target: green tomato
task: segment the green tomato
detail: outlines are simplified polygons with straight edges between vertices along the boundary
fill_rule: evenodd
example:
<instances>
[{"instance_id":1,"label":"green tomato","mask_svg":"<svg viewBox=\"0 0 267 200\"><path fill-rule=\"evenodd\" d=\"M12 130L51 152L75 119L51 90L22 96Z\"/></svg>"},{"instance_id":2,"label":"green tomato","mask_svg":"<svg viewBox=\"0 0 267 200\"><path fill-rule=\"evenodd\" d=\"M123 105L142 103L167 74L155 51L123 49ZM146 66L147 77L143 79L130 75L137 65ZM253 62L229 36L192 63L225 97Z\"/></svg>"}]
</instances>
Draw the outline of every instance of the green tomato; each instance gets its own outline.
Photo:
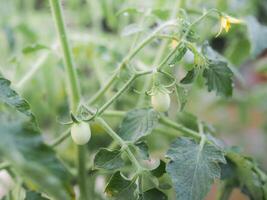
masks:
<instances>
[{"instance_id":1,"label":"green tomato","mask_svg":"<svg viewBox=\"0 0 267 200\"><path fill-rule=\"evenodd\" d=\"M87 143L90 140L91 136L91 132L89 124L84 122L79 122L81 123L76 123L72 125L71 130L71 135L74 142L79 145L83 145Z\"/></svg>"},{"instance_id":2,"label":"green tomato","mask_svg":"<svg viewBox=\"0 0 267 200\"><path fill-rule=\"evenodd\" d=\"M168 111L168 110L170 106L170 96L167 92L157 91L156 93L151 96L151 102L153 109L159 112L164 112Z\"/></svg>"}]
</instances>

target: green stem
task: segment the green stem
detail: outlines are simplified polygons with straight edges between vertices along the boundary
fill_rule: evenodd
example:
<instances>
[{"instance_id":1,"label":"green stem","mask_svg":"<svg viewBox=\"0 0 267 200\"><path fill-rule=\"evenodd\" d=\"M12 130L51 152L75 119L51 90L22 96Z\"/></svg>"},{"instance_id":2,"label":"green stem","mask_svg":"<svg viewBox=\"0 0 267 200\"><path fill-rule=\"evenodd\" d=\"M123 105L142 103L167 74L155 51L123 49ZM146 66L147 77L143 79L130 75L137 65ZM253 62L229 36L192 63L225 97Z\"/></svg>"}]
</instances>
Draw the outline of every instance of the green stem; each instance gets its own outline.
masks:
<instances>
[{"instance_id":1,"label":"green stem","mask_svg":"<svg viewBox=\"0 0 267 200\"><path fill-rule=\"evenodd\" d=\"M200 10L189 8L185 8L186 12L187 12L191 14L199 15L203 15L203 12ZM218 18L212 15L207 16L213 19L217 19Z\"/></svg>"},{"instance_id":2,"label":"green stem","mask_svg":"<svg viewBox=\"0 0 267 200\"><path fill-rule=\"evenodd\" d=\"M168 130L166 133L166 128L160 128L162 127L155 128L155 132L156 131L173 136L187 135L188 132L191 137L193 135L197 136L195 137L200 139L201 138L197 135L198 133L192 130L187 128L181 124L174 122L167 118L164 119L169 122L163 122L164 118L163 121L161 118L160 120L161 124L169 126L168 125L170 121L171 123L172 121L173 125L169 127L175 130L174 131L178 130L178 131L182 133L183 134L178 134L174 132ZM105 117L114 117L123 118L126 114L126 112L125 111L107 110L103 113L104 118ZM112 148L114 144L115 145L114 143L112 146Z\"/></svg>"},{"instance_id":3,"label":"green stem","mask_svg":"<svg viewBox=\"0 0 267 200\"><path fill-rule=\"evenodd\" d=\"M152 70L148 70L150 71L146 71L135 74L131 76L131 77L117 93L108 101L98 110L98 115L100 115L115 101L123 92L127 90L127 89L134 81L134 80L140 76L152 73Z\"/></svg>"},{"instance_id":4,"label":"green stem","mask_svg":"<svg viewBox=\"0 0 267 200\"><path fill-rule=\"evenodd\" d=\"M193 27L197 24L207 16L211 14L213 12L219 12L215 9L213 9L209 10L209 11L205 13L197 19L191 24L190 25L187 30L183 35L181 40L180 41L177 45L177 48L182 41L183 41L191 29ZM176 48L170 52L166 57L159 65L157 68L159 70L163 68L166 63L176 51L178 49ZM171 36L165 35L159 35L159 37L170 39L173 39L177 41L177 38Z\"/></svg>"},{"instance_id":5,"label":"green stem","mask_svg":"<svg viewBox=\"0 0 267 200\"><path fill-rule=\"evenodd\" d=\"M220 12L216 9L210 9L209 11L204 13L192 23L191 23L187 29L187 31L183 34L182 39L182 40L186 38L187 35L194 26L196 25L206 17L208 16L213 12L219 13Z\"/></svg>"},{"instance_id":6,"label":"green stem","mask_svg":"<svg viewBox=\"0 0 267 200\"><path fill-rule=\"evenodd\" d=\"M115 100L129 87L136 78L136 77L137 76L133 75L131 77L121 89L109 100L99 109L98 114L99 115L101 115Z\"/></svg>"},{"instance_id":7,"label":"green stem","mask_svg":"<svg viewBox=\"0 0 267 200\"><path fill-rule=\"evenodd\" d=\"M159 121L162 124L179 131L186 135L190 136L196 139L201 139L201 135L197 132L184 126L184 125L177 123L162 115L161 114ZM104 116L111 117L124 117L126 114L127 113L123 111L119 111L107 110L106 112L105 110Z\"/></svg>"},{"instance_id":8,"label":"green stem","mask_svg":"<svg viewBox=\"0 0 267 200\"><path fill-rule=\"evenodd\" d=\"M199 141L200 141L200 146L204 147L204 143L208 143L212 145L214 145L213 141L207 139L205 135L204 134L204 128L202 123L198 123L199 127L199 134L198 132L188 128L181 124L174 122L166 117L162 115L161 115L159 120L161 124L178 131L182 133L182 135L187 135L185 136L191 137ZM267 178L265 174L257 167L253 164L248 164L245 161L246 158L236 153L229 151L225 153L225 156L235 164L239 163L241 165L246 167L247 168L253 168L261 178L262 181L265 182ZM109 135L123 147L125 143L110 127L106 127L106 129L109 134ZM216 198L219 200L223 199L227 199L227 198L230 192L231 187L226 190L224 190L223 195L221 194ZM131 153L132 152L127 152L130 159L136 165L137 169L140 165L134 156L132 158ZM122 116L126 114L125 112L119 112L119 115L116 113L116 116ZM105 113L109 113L110 112L108 111ZM112 111L110 113L111 114L114 112ZM141 169L142 171L142 168L138 168ZM136 160L137 162L134 161Z\"/></svg>"},{"instance_id":9,"label":"green stem","mask_svg":"<svg viewBox=\"0 0 267 200\"><path fill-rule=\"evenodd\" d=\"M64 61L67 74L67 82L69 89L69 95L71 107L71 111L75 112L80 100L80 91L77 77L77 73L75 69L74 64L73 57L71 52L67 35L66 31L65 24L62 13L62 8L60 3L59 0L50 0L50 3L51 9L54 19L57 30L58 35L63 53L63 59Z\"/></svg>"},{"instance_id":10,"label":"green stem","mask_svg":"<svg viewBox=\"0 0 267 200\"><path fill-rule=\"evenodd\" d=\"M179 45L178 43L176 47L177 48L175 48L164 58L162 62L158 65L157 70L161 70L169 60L175 53L176 52Z\"/></svg>"},{"instance_id":11,"label":"green stem","mask_svg":"<svg viewBox=\"0 0 267 200\"><path fill-rule=\"evenodd\" d=\"M162 115L161 114L159 121L162 124L179 131L184 135L187 135L194 138L199 140L201 139L201 135L197 132L184 126L184 125L177 123ZM107 110L104 114L104 116L113 117L124 117L126 114L127 113L123 111L119 111Z\"/></svg>"},{"instance_id":12,"label":"green stem","mask_svg":"<svg viewBox=\"0 0 267 200\"><path fill-rule=\"evenodd\" d=\"M178 42L179 40L176 36L165 34L158 34L157 37L159 38L163 38L171 40L174 40Z\"/></svg>"},{"instance_id":13,"label":"green stem","mask_svg":"<svg viewBox=\"0 0 267 200\"><path fill-rule=\"evenodd\" d=\"M110 78L104 86L90 99L89 98L89 102L88 102L90 105L93 104L100 99L111 86L115 81L118 77L120 73L124 68L127 64L129 62L136 56L138 52L142 49L153 40L160 31L167 27L178 26L174 23L172 22L168 22L164 24L156 29L149 35L135 48L131 51L130 52L122 61L115 72Z\"/></svg>"},{"instance_id":14,"label":"green stem","mask_svg":"<svg viewBox=\"0 0 267 200\"><path fill-rule=\"evenodd\" d=\"M157 55L153 63L153 66L158 65L166 50L168 43L167 41L163 41L163 42L159 48L157 54ZM181 6L182 5L182 1L180 0L176 0L173 5L172 10L170 15L170 19L172 20L175 19L177 12Z\"/></svg>"},{"instance_id":15,"label":"green stem","mask_svg":"<svg viewBox=\"0 0 267 200\"><path fill-rule=\"evenodd\" d=\"M96 120L96 123L97 121L100 125L101 123L101 125L112 138L115 141L122 146L126 145L125 144L125 143L122 138L117 135L105 121L100 117L99 116Z\"/></svg>"},{"instance_id":16,"label":"green stem","mask_svg":"<svg viewBox=\"0 0 267 200\"><path fill-rule=\"evenodd\" d=\"M201 139L201 136L198 134L199 133L182 125L174 122L167 118L168 117L161 116L160 119L160 123L161 123L167 126L177 130L189 136L199 140Z\"/></svg>"},{"instance_id":17,"label":"green stem","mask_svg":"<svg viewBox=\"0 0 267 200\"><path fill-rule=\"evenodd\" d=\"M164 29L168 27L176 27L177 25L176 23L172 21L169 21L165 23L157 28L151 33L131 52L130 52L128 56L126 56L125 60L128 62L129 61L134 57L135 57L137 53L153 40L155 38L156 38L158 33Z\"/></svg>"},{"instance_id":18,"label":"green stem","mask_svg":"<svg viewBox=\"0 0 267 200\"><path fill-rule=\"evenodd\" d=\"M216 197L216 200L228 200L233 190L237 184L235 181L230 179L231 180L227 180L223 182L222 182L218 190L219 190Z\"/></svg>"},{"instance_id":19,"label":"green stem","mask_svg":"<svg viewBox=\"0 0 267 200\"><path fill-rule=\"evenodd\" d=\"M142 197L143 195L143 180L142 182L143 177L141 174L138 178L138 185L139 195L140 193Z\"/></svg>"},{"instance_id":20,"label":"green stem","mask_svg":"<svg viewBox=\"0 0 267 200\"><path fill-rule=\"evenodd\" d=\"M203 14L189 26L187 31L183 34L182 38L179 43L184 40L187 35L193 26L194 26L203 19L207 16L208 16L213 12L218 12L218 10L214 9L212 9L207 12ZM167 46L167 42L164 42L160 48L159 49L157 57L156 55L156 59L153 64L153 65L157 65L157 64L165 51L165 50ZM176 51L172 51L159 65L157 68L160 70L161 69L162 69L168 60L175 52ZM148 88L151 82L151 80L147 78L145 81L144 86L142 90L142 93L144 93ZM142 105L144 100L144 96L142 94L138 100L137 106L138 106ZM172 39L176 39L177 38L172 38L168 36L167 37L164 35L157 35L162 38ZM185 3L181 2L179 3L183 4ZM179 45L178 43L177 47Z\"/></svg>"},{"instance_id":21,"label":"green stem","mask_svg":"<svg viewBox=\"0 0 267 200\"><path fill-rule=\"evenodd\" d=\"M129 158L134 165L135 165L136 169L136 174L139 174L143 167L141 166L137 160L134 155L131 151L129 147L126 145L125 148L126 153L128 154Z\"/></svg>"},{"instance_id":22,"label":"green stem","mask_svg":"<svg viewBox=\"0 0 267 200\"><path fill-rule=\"evenodd\" d=\"M54 148L58 145L62 143L64 140L70 136L70 129L68 129L57 138L52 142L51 142L50 146L53 148Z\"/></svg>"},{"instance_id":23,"label":"green stem","mask_svg":"<svg viewBox=\"0 0 267 200\"><path fill-rule=\"evenodd\" d=\"M106 113L102 114L106 117L124 117L125 116L125 112L123 111L112 110L108 110L104 112Z\"/></svg>"},{"instance_id":24,"label":"green stem","mask_svg":"<svg viewBox=\"0 0 267 200\"><path fill-rule=\"evenodd\" d=\"M115 81L118 77L119 73L118 71L122 71L121 70L123 67L123 63L121 63L118 68L118 70L114 73L112 75L108 81L104 84L100 90L96 93L95 94L91 99L90 98L88 103L91 104L89 105L93 104L99 100L106 92L109 88Z\"/></svg>"},{"instance_id":25,"label":"green stem","mask_svg":"<svg viewBox=\"0 0 267 200\"><path fill-rule=\"evenodd\" d=\"M83 200L88 200L87 183L86 162L86 158L87 146L85 145L81 146L78 146L78 172L80 195L80 199Z\"/></svg>"},{"instance_id":26,"label":"green stem","mask_svg":"<svg viewBox=\"0 0 267 200\"><path fill-rule=\"evenodd\" d=\"M179 43L176 48L171 51L163 60L156 68L157 68L157 71L161 70L164 66L174 54L176 51L179 45ZM141 93L145 93L145 92L148 88L151 83L151 79L148 77L146 80L145 78L145 82L143 87L141 91ZM137 107L138 107L142 105L144 100L144 95L141 95L139 99L138 98ZM168 39L170 38L166 37L164 37Z\"/></svg>"},{"instance_id":27,"label":"green stem","mask_svg":"<svg viewBox=\"0 0 267 200\"><path fill-rule=\"evenodd\" d=\"M179 131L184 135L191 137L199 141L200 141L200 146L203 146L205 142L206 143L213 144L213 142L212 141L207 139L205 133L204 135L203 129L204 128L200 127L200 133L188 128L181 124L173 122L173 121L162 115L159 120L162 124L172 128Z\"/></svg>"},{"instance_id":28,"label":"green stem","mask_svg":"<svg viewBox=\"0 0 267 200\"><path fill-rule=\"evenodd\" d=\"M69 95L71 111L75 113L77 108L80 101L80 89L77 77L77 73L74 66L74 62L72 53L70 47L66 31L65 24L63 17L61 4L60 4L59 0L49 0L50 3L52 14L53 15L62 51L63 51L63 58L65 65L64 64L67 74L67 84L69 88ZM80 200L87 200L88 198L87 192L86 175L86 169L85 165L86 155L86 146L78 146L78 169L79 173L78 174L80 193Z\"/></svg>"},{"instance_id":29,"label":"green stem","mask_svg":"<svg viewBox=\"0 0 267 200\"><path fill-rule=\"evenodd\" d=\"M138 32L135 36L133 41L131 45L130 52L134 49L134 48L142 33L142 31ZM145 20L148 14L147 12L143 15L142 16L138 24L138 26L142 28L144 26Z\"/></svg>"},{"instance_id":30,"label":"green stem","mask_svg":"<svg viewBox=\"0 0 267 200\"><path fill-rule=\"evenodd\" d=\"M99 116L96 120L104 129L112 138L115 141L124 149L132 163L135 165L138 174L142 169L142 167L139 163L138 160L137 160L127 144L117 133L113 131L111 127L100 117Z\"/></svg>"},{"instance_id":31,"label":"green stem","mask_svg":"<svg viewBox=\"0 0 267 200\"><path fill-rule=\"evenodd\" d=\"M167 41L164 41L161 45L158 50L154 61L152 65L153 66L159 65L158 64L162 57L167 47L168 43ZM175 18L176 14L179 9L183 4L183 0L176 0L173 5L172 10L170 17L171 20ZM151 81L150 77L147 77L145 80L143 87L141 91L141 93L145 93L148 89L151 83ZM137 107L139 107L143 105L145 99L145 95L140 95L140 96L137 102Z\"/></svg>"}]
</instances>

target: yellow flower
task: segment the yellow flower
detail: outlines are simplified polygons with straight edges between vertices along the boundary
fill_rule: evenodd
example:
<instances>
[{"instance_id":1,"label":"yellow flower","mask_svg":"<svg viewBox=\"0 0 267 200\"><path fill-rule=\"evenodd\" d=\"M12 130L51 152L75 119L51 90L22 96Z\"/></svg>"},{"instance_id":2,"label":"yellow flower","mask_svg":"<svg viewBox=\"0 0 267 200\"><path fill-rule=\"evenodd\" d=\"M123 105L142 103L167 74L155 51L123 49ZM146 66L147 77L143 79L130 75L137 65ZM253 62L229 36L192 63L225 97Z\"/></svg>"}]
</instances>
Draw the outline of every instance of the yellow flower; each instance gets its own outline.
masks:
<instances>
[{"instance_id":1,"label":"yellow flower","mask_svg":"<svg viewBox=\"0 0 267 200\"><path fill-rule=\"evenodd\" d=\"M176 40L172 40L170 45L171 49L175 49L177 47L178 43L178 41Z\"/></svg>"},{"instance_id":2,"label":"yellow flower","mask_svg":"<svg viewBox=\"0 0 267 200\"><path fill-rule=\"evenodd\" d=\"M217 37L220 35L223 30L224 29L227 33L230 30L231 26L231 24L239 24L243 23L243 21L239 19L226 15L222 15L220 19L220 23L221 23L219 32L218 33L216 36Z\"/></svg>"}]
</instances>

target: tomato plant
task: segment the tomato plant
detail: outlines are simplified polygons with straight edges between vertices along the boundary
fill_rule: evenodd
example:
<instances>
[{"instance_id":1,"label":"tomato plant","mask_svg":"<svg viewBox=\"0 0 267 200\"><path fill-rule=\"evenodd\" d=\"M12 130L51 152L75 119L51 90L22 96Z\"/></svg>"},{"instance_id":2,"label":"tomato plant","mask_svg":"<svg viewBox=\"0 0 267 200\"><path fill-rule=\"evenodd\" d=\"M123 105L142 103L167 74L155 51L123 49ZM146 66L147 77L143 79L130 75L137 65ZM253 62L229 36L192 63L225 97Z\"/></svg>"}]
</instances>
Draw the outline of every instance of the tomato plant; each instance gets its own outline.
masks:
<instances>
[{"instance_id":1,"label":"tomato plant","mask_svg":"<svg viewBox=\"0 0 267 200\"><path fill-rule=\"evenodd\" d=\"M255 200L267 200L266 149L266 133L254 135L245 144L241 140L245 138L248 130L266 132L267 112L266 108L267 92L266 76L267 22L267 3L259 0L246 0L242 5L236 1L203 1L199 0L155 1L104 0L96 1L57 0L41 1L15 1L1 2L1 58L5 66L1 66L0 83L0 170L10 179L3 181L8 187L0 186L0 198L9 199L102 200L106 199L127 200L191 200L214 199L223 200L243 197ZM237 190L240 197L234 196ZM244 150L235 146L240 145ZM256 143L254 138L259 138Z\"/></svg>"}]
</instances>

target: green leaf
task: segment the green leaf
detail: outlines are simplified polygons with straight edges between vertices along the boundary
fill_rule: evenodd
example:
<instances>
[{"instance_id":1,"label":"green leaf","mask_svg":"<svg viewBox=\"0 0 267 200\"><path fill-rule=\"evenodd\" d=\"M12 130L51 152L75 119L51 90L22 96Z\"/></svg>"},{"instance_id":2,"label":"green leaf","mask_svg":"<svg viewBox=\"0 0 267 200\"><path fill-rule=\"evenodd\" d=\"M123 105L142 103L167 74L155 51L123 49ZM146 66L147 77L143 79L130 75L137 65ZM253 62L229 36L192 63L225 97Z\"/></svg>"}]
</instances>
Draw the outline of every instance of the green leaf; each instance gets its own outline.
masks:
<instances>
[{"instance_id":1,"label":"green leaf","mask_svg":"<svg viewBox=\"0 0 267 200\"><path fill-rule=\"evenodd\" d=\"M220 163L221 173L221 180L233 179L235 177L234 164L232 161L226 158L227 162L228 163Z\"/></svg>"},{"instance_id":2,"label":"green leaf","mask_svg":"<svg viewBox=\"0 0 267 200\"><path fill-rule=\"evenodd\" d=\"M200 200L204 198L209 191L211 186L215 179L220 179L220 171L219 162L225 163L226 162L222 151L218 149L214 146L204 142L200 144L195 143L194 141L187 138L178 138L171 146L166 155L172 160L168 164L166 169L172 178L173 183L176 191L176 196L177 200Z\"/></svg>"},{"instance_id":3,"label":"green leaf","mask_svg":"<svg viewBox=\"0 0 267 200\"><path fill-rule=\"evenodd\" d=\"M226 155L227 157L233 164L230 166L234 172L235 177L238 181L239 185L244 193L248 195L251 199L264 199L265 195L266 189L264 184L267 180L262 179L261 174L258 173L259 170L255 170L257 167L255 163L252 160L232 151L228 151ZM266 174L264 174L265 178L266 179Z\"/></svg>"},{"instance_id":4,"label":"green leaf","mask_svg":"<svg viewBox=\"0 0 267 200\"><path fill-rule=\"evenodd\" d=\"M168 190L172 188L172 187L173 186L168 183L160 183L159 185L159 189L164 190Z\"/></svg>"},{"instance_id":5,"label":"green leaf","mask_svg":"<svg viewBox=\"0 0 267 200\"><path fill-rule=\"evenodd\" d=\"M184 108L187 102L188 92L186 88L181 85L177 84L176 85L176 90L177 98L179 102L180 106L179 104L180 108L178 109L181 111L183 111Z\"/></svg>"},{"instance_id":6,"label":"green leaf","mask_svg":"<svg viewBox=\"0 0 267 200\"><path fill-rule=\"evenodd\" d=\"M162 192L159 190L155 188L151 189L143 193L142 197L139 198L139 200L166 200L168 199L166 195Z\"/></svg>"},{"instance_id":7,"label":"green leaf","mask_svg":"<svg viewBox=\"0 0 267 200\"><path fill-rule=\"evenodd\" d=\"M120 168L124 166L124 162L121 157L121 151L119 150L110 150L105 148L101 148L97 153L94 159L95 168L102 169L111 170L115 170Z\"/></svg>"},{"instance_id":8,"label":"green leaf","mask_svg":"<svg viewBox=\"0 0 267 200\"><path fill-rule=\"evenodd\" d=\"M31 111L29 104L14 91L10 87L10 81L0 76L0 103L6 104L7 110L2 111L0 115L0 137L4 138L0 142L0 154L4 160L8 160L12 166L22 177L29 187L29 188L44 192L53 197L59 199L71 199L72 192L69 175L62 164L58 160L54 151L49 146L45 145L42 138L34 116ZM20 112L14 112L14 110L18 111Z\"/></svg>"},{"instance_id":9,"label":"green leaf","mask_svg":"<svg viewBox=\"0 0 267 200\"><path fill-rule=\"evenodd\" d=\"M184 43L180 43L175 54L173 59L172 60L169 64L171 66L173 66L177 63L183 58L187 51L187 47Z\"/></svg>"},{"instance_id":10,"label":"green leaf","mask_svg":"<svg viewBox=\"0 0 267 200\"><path fill-rule=\"evenodd\" d=\"M206 80L206 84L208 88L208 91L216 91L217 94L223 96L228 97L232 95L233 87L232 79L233 75L232 71L227 67L227 63L226 63L222 61L210 61L209 67L204 69L203 75Z\"/></svg>"},{"instance_id":11,"label":"green leaf","mask_svg":"<svg viewBox=\"0 0 267 200\"><path fill-rule=\"evenodd\" d=\"M193 69L189 71L188 71L186 75L180 82L180 83L185 84L191 84L194 80L196 76L196 71L197 70Z\"/></svg>"},{"instance_id":12,"label":"green leaf","mask_svg":"<svg viewBox=\"0 0 267 200\"><path fill-rule=\"evenodd\" d=\"M141 141L136 143L135 142L135 147L137 147L139 155L140 155L141 159L146 160L150 159L149 158L149 152L147 143L143 141Z\"/></svg>"},{"instance_id":13,"label":"green leaf","mask_svg":"<svg viewBox=\"0 0 267 200\"><path fill-rule=\"evenodd\" d=\"M159 184L158 180L155 176L154 177L150 171L143 171L140 177L139 175L139 178L141 178L141 183L142 189L140 190L144 192L154 188L158 186Z\"/></svg>"},{"instance_id":14,"label":"green leaf","mask_svg":"<svg viewBox=\"0 0 267 200\"><path fill-rule=\"evenodd\" d=\"M23 48L22 52L25 54L33 53L34 52L45 49L49 49L50 48L46 46L41 44L33 44L29 46Z\"/></svg>"},{"instance_id":15,"label":"green leaf","mask_svg":"<svg viewBox=\"0 0 267 200\"><path fill-rule=\"evenodd\" d=\"M31 189L46 193L50 196L56 199L71 199L72 192L71 188L70 177L62 164L57 158L55 152L48 146L44 144L39 130L34 123L25 116L17 112L11 116L4 112L2 112L0 116L0 137L2 138L0 141L0 154L3 159L8 161L11 165L23 179L28 186Z\"/></svg>"},{"instance_id":16,"label":"green leaf","mask_svg":"<svg viewBox=\"0 0 267 200\"><path fill-rule=\"evenodd\" d=\"M137 198L137 194L136 196L135 191L137 187L135 183L135 180L129 180L122 176L120 172L118 171L117 173L116 171L110 179L105 189L105 191L108 197L112 197L112 199L121 200L126 200L124 199L131 200L136 200Z\"/></svg>"},{"instance_id":17,"label":"green leaf","mask_svg":"<svg viewBox=\"0 0 267 200\"><path fill-rule=\"evenodd\" d=\"M245 80L244 79L236 67L231 64L228 59L227 59L219 53L212 48L208 43L205 43L202 47L202 52L209 61L210 59L210 63L224 62L235 77L237 80L238 81L243 85L245 84ZM207 64L209 64L208 62Z\"/></svg>"},{"instance_id":18,"label":"green leaf","mask_svg":"<svg viewBox=\"0 0 267 200\"><path fill-rule=\"evenodd\" d=\"M257 21L258 20L254 17L251 16L246 19L247 24L248 34L251 45L251 54L254 58L261 54L266 48L267 50L267 41L266 37L267 33L267 26L262 25Z\"/></svg>"},{"instance_id":19,"label":"green leaf","mask_svg":"<svg viewBox=\"0 0 267 200\"><path fill-rule=\"evenodd\" d=\"M20 112L34 119L35 118L33 114L30 109L30 106L27 101L19 96L16 91L15 91L10 87L11 83L10 81L6 79L0 74L0 102L7 104L12 107L13 107Z\"/></svg>"},{"instance_id":20,"label":"green leaf","mask_svg":"<svg viewBox=\"0 0 267 200\"><path fill-rule=\"evenodd\" d=\"M180 19L180 22L179 23L181 27L180 28L180 34L181 36L185 34L186 33L187 33L186 38L188 41L193 42L197 42L195 41L199 40L200 37L199 36L193 29L189 30L187 30L191 27L190 26L189 22L184 19Z\"/></svg>"},{"instance_id":21,"label":"green leaf","mask_svg":"<svg viewBox=\"0 0 267 200\"><path fill-rule=\"evenodd\" d=\"M164 173L161 177L158 178L159 182L159 184L158 188L162 190L169 190L173 188L172 183L171 177L170 177L168 173Z\"/></svg>"},{"instance_id":22,"label":"green leaf","mask_svg":"<svg viewBox=\"0 0 267 200\"><path fill-rule=\"evenodd\" d=\"M156 112L152 109L136 109L128 112L123 120L119 130L119 134L124 140L131 141L136 141L142 137L147 135L150 134L153 129L158 123L158 116Z\"/></svg>"},{"instance_id":23,"label":"green leaf","mask_svg":"<svg viewBox=\"0 0 267 200\"><path fill-rule=\"evenodd\" d=\"M48 200L48 199L44 197L39 193L32 191L27 191L26 194L25 200Z\"/></svg>"},{"instance_id":24,"label":"green leaf","mask_svg":"<svg viewBox=\"0 0 267 200\"><path fill-rule=\"evenodd\" d=\"M160 160L160 165L155 169L151 171L152 174L157 177L161 177L162 175L166 173L166 163L164 161Z\"/></svg>"}]
</instances>

